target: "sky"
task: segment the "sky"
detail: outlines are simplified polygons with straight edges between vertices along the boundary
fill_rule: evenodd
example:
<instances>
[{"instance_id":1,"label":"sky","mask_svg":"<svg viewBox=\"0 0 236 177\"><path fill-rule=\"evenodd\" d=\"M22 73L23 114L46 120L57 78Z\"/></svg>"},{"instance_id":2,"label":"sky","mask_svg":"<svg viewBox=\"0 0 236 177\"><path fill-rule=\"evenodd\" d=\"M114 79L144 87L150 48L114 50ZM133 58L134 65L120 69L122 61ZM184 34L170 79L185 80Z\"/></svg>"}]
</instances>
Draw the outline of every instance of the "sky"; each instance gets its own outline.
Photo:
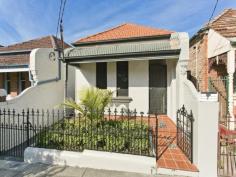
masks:
<instances>
[{"instance_id":1,"label":"sky","mask_svg":"<svg viewBox=\"0 0 236 177\"><path fill-rule=\"evenodd\" d=\"M67 0L64 15L64 37L66 42L74 42L82 37L97 33L123 23L134 23L158 28L167 29L180 32L188 32L190 37L208 22L214 7L216 0ZM56 35L57 22L60 4L60 0L0 0L0 44L5 46L48 35ZM226 8L236 8L236 0L219 0L214 17Z\"/></svg>"}]
</instances>

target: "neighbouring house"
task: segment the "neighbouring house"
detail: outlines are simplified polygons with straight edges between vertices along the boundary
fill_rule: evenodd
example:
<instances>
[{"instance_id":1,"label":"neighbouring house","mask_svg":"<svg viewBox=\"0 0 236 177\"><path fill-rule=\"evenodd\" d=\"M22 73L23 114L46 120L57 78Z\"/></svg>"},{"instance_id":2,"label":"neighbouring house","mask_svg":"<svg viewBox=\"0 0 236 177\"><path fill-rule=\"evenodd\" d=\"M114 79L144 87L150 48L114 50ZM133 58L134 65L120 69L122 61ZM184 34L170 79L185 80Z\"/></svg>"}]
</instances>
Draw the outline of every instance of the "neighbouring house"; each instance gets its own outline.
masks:
<instances>
[{"instance_id":1,"label":"neighbouring house","mask_svg":"<svg viewBox=\"0 0 236 177\"><path fill-rule=\"evenodd\" d=\"M30 55L33 49L40 48L49 48L56 49L60 48L61 43L59 39L54 36L48 36L40 38L39 38L19 43L3 47L0 47L0 88L5 89L8 95L7 99L10 99L18 95L27 88L35 84L31 74L29 69ZM64 45L65 47L69 47L69 45L65 43Z\"/></svg>"},{"instance_id":2,"label":"neighbouring house","mask_svg":"<svg viewBox=\"0 0 236 177\"><path fill-rule=\"evenodd\" d=\"M221 120L225 120L228 112L233 122L234 120L234 102L236 102L236 91L235 86L236 76L235 72L236 46L236 9L225 9L220 15L216 17L208 23L195 34L190 40L190 58L188 66L188 69L191 70L191 74L198 82L198 87L199 91L203 92L210 91L216 91L219 93L220 111L220 116Z\"/></svg>"}]
</instances>

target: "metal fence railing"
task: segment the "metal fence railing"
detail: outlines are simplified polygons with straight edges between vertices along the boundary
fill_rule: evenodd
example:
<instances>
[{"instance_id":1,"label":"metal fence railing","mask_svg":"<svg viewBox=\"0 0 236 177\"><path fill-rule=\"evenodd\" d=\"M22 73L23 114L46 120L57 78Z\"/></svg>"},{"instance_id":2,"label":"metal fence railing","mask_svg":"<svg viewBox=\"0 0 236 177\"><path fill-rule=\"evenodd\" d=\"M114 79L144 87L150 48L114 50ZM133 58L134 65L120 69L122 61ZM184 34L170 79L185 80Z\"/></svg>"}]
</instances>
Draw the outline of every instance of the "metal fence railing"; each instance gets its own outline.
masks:
<instances>
[{"instance_id":1,"label":"metal fence railing","mask_svg":"<svg viewBox=\"0 0 236 177\"><path fill-rule=\"evenodd\" d=\"M157 115L146 115L145 117L143 111L139 114L135 111L125 110L121 109L119 113L115 108L112 112L110 108L106 112L86 111L82 114L80 113L67 115L62 111L27 110L17 114L14 110L0 110L0 156L12 156L22 158L24 150L28 146L62 150L75 151L82 151L86 149L131 154L149 156L156 156L157 142L158 122Z\"/></svg>"}]
</instances>

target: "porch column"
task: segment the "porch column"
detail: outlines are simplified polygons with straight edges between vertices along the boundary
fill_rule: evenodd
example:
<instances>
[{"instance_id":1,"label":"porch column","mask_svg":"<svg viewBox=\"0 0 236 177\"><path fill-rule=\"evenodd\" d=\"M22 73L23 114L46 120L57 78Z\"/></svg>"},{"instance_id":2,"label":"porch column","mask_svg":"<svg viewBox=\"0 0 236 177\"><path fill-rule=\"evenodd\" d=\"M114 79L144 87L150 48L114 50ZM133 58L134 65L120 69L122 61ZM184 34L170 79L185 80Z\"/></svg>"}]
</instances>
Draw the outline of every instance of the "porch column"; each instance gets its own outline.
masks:
<instances>
[{"instance_id":1,"label":"porch column","mask_svg":"<svg viewBox=\"0 0 236 177\"><path fill-rule=\"evenodd\" d=\"M227 64L228 80L228 110L230 117L230 125L229 125L231 130L234 130L234 109L233 92L233 77L235 70L235 52L234 50L230 50L227 54Z\"/></svg>"}]
</instances>

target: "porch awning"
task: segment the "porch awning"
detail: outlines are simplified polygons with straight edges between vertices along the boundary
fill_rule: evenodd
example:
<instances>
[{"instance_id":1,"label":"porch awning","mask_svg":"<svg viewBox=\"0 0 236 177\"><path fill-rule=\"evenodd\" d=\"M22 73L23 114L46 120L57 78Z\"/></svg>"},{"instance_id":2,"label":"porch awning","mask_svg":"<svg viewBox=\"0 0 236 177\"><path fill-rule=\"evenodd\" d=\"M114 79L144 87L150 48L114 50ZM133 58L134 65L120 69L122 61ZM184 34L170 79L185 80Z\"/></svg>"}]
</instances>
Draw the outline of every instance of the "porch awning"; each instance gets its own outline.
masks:
<instances>
[{"instance_id":1,"label":"porch awning","mask_svg":"<svg viewBox=\"0 0 236 177\"><path fill-rule=\"evenodd\" d=\"M0 65L0 73L13 72L28 72L29 70L29 66L27 65Z\"/></svg>"},{"instance_id":2,"label":"porch awning","mask_svg":"<svg viewBox=\"0 0 236 177\"><path fill-rule=\"evenodd\" d=\"M163 40L159 41L136 43L124 43L114 44L98 45L86 47L80 47L70 48L65 51L65 58L67 63L73 63L73 62L77 63L92 62L100 60L111 61L123 59L127 59L134 57L148 57L153 56L166 59L169 58L178 58L180 51L180 50L179 46L175 46L171 44L170 40Z\"/></svg>"}]
</instances>

